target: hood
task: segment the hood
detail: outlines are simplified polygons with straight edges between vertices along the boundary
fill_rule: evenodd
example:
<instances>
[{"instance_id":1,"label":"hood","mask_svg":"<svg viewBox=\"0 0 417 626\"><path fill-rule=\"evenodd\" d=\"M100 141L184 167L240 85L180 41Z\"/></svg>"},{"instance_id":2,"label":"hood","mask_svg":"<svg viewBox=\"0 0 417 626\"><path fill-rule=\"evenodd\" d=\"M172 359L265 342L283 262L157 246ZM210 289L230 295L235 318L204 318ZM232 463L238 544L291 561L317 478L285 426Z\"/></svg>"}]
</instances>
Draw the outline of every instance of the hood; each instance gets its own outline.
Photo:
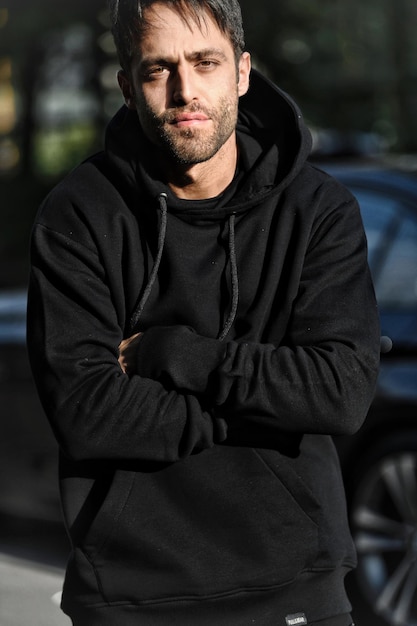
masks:
<instances>
[{"instance_id":1,"label":"hood","mask_svg":"<svg viewBox=\"0 0 417 626\"><path fill-rule=\"evenodd\" d=\"M300 110L291 97L256 70L252 70L249 90L245 96L241 97L239 105L238 133L251 136L257 141L260 151L257 161L251 164L246 189L250 196L260 193L267 187L277 190L285 189L299 172L310 154L312 143L311 135L306 125ZM253 178L259 179L257 185ZM256 173L256 177L251 177L252 173Z\"/></svg>"},{"instance_id":2,"label":"hood","mask_svg":"<svg viewBox=\"0 0 417 626\"><path fill-rule=\"evenodd\" d=\"M298 107L289 96L256 70L252 70L249 90L246 95L240 98L237 131L240 159L240 169L239 178L232 187L232 193L225 193L221 203L217 204L214 213L217 219L229 214L245 211L262 201L272 193L278 193L288 186L298 173L309 156L311 148L311 136ZM178 200L152 170L152 148L142 131L136 113L123 106L109 123L106 133L105 149L113 171L117 175L119 188L123 188L130 197L133 190L146 192L153 198L162 192L166 194L170 212L185 213L192 217L193 212L202 215L197 203L194 209L184 209L184 203Z\"/></svg>"},{"instance_id":3,"label":"hood","mask_svg":"<svg viewBox=\"0 0 417 626\"><path fill-rule=\"evenodd\" d=\"M289 96L256 71L252 71L249 92L240 99L237 129L237 139L239 147L239 163L238 172L233 182L219 197L211 200L191 201L177 198L166 184L159 179L157 173L157 158L153 157L154 149L143 133L136 113L123 106L108 126L106 137L106 155L110 162L110 171L115 183L130 205L132 201L139 207L142 194L155 200L154 209L158 208L159 223L157 252L148 281L130 319L131 333L136 328L157 277L164 249L169 213L175 214L184 221L195 222L226 220L228 225L230 279L231 289L228 317L217 339L225 340L236 318L239 298L239 287L235 245L235 215L260 206L272 194L278 195L296 177L311 151L311 137L298 108ZM149 202L143 202L144 211Z\"/></svg>"}]
</instances>

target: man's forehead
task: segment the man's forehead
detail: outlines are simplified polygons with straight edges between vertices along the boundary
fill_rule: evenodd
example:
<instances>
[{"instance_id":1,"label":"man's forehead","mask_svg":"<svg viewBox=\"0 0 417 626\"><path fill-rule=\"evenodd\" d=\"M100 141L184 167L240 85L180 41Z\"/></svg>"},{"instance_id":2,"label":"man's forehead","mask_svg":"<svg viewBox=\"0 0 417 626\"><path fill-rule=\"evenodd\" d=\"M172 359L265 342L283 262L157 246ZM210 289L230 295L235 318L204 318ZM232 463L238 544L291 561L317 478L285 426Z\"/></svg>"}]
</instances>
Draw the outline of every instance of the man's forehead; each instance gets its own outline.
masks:
<instances>
[{"instance_id":1,"label":"man's forehead","mask_svg":"<svg viewBox=\"0 0 417 626\"><path fill-rule=\"evenodd\" d=\"M233 51L233 47L229 38L219 27L210 13L206 10L202 10L202 14L198 16L194 13L182 14L172 8L160 3L156 3L147 9L145 17L147 25L139 39L135 56L138 59L176 54L180 51L188 57L199 57L210 51L226 59ZM160 12L157 7L163 7Z\"/></svg>"},{"instance_id":2,"label":"man's forehead","mask_svg":"<svg viewBox=\"0 0 417 626\"><path fill-rule=\"evenodd\" d=\"M144 9L143 14L145 26L141 37L145 37L149 31L156 30L168 31L182 24L183 28L193 33L199 33L204 36L207 37L216 33L221 36L226 36L217 23L209 10L205 6L197 10L185 4L180 7L169 6L160 2L156 2Z\"/></svg>"},{"instance_id":3,"label":"man's forehead","mask_svg":"<svg viewBox=\"0 0 417 626\"><path fill-rule=\"evenodd\" d=\"M195 25L200 25L208 19L213 21L213 15L207 6L201 5L194 6L185 2L178 4L171 4L158 1L151 3L143 9L142 14L145 23L152 21L156 18L162 19L162 15L175 16L184 22L184 24Z\"/></svg>"}]
</instances>

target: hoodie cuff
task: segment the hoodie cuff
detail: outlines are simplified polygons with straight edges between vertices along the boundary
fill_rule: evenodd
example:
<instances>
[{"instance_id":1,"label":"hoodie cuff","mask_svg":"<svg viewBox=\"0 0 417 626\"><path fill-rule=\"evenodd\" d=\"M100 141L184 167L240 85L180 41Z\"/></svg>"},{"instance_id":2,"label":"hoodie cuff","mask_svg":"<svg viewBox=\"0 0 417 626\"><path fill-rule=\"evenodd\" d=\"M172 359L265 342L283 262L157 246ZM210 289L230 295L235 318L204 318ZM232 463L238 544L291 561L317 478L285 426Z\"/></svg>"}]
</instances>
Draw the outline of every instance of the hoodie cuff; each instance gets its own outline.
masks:
<instances>
[{"instance_id":1,"label":"hoodie cuff","mask_svg":"<svg viewBox=\"0 0 417 626\"><path fill-rule=\"evenodd\" d=\"M227 344L215 339L206 338L199 335L192 329L186 326L173 326L171 327L153 327L144 332L138 345L136 368L136 373L142 377L148 378L159 381L169 387L197 394L212 394L215 377L215 371L225 358Z\"/></svg>"}]
</instances>

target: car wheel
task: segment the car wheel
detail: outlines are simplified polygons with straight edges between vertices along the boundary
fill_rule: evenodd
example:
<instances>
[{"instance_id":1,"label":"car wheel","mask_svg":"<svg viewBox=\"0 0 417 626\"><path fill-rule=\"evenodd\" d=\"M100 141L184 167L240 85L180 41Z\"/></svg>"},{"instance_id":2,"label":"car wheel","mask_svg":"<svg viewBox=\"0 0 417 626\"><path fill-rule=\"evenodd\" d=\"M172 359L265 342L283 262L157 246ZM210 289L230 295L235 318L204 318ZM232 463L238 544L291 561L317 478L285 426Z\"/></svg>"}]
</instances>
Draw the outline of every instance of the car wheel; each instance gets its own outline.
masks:
<instances>
[{"instance_id":1,"label":"car wheel","mask_svg":"<svg viewBox=\"0 0 417 626\"><path fill-rule=\"evenodd\" d=\"M358 554L358 566L356 576L356 582L360 592L374 613L382 618L392 626L417 626L417 442L415 432L395 440L391 439L382 442L357 474L356 485L351 502L351 516L352 530Z\"/></svg>"}]
</instances>

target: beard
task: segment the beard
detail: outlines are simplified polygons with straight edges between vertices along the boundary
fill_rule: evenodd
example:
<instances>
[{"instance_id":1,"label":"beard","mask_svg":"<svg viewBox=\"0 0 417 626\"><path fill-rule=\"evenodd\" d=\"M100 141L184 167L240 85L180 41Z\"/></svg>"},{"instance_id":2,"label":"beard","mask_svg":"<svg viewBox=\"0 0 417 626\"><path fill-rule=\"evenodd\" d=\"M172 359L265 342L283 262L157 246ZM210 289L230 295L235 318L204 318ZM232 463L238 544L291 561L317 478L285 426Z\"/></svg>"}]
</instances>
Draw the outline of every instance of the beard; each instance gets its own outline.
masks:
<instances>
[{"instance_id":1,"label":"beard","mask_svg":"<svg viewBox=\"0 0 417 626\"><path fill-rule=\"evenodd\" d=\"M162 150L169 159L178 164L189 166L210 160L228 140L236 128L238 107L238 98L237 93L235 98L229 96L221 99L217 108L207 108L195 103L188 106L172 108L159 115L155 113L148 104L138 104L137 109L142 127L149 140ZM199 113L204 114L210 121L211 129L194 127L184 128L177 128L173 123L177 115L183 113Z\"/></svg>"}]
</instances>

